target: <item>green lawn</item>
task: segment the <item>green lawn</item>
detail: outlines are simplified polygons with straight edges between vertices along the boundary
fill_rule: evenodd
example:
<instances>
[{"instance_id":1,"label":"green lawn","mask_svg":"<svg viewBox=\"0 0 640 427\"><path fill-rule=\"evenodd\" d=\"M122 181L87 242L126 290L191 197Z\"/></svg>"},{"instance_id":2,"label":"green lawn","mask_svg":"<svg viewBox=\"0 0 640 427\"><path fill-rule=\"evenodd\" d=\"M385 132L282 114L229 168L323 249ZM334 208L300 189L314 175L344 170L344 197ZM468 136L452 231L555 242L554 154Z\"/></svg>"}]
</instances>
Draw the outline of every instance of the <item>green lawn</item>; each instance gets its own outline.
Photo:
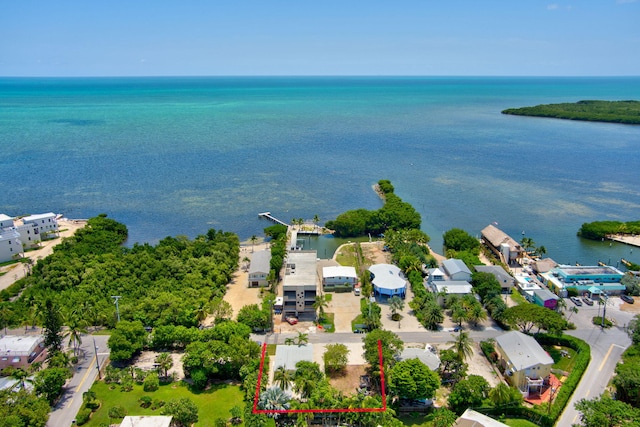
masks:
<instances>
[{"instance_id":1,"label":"green lawn","mask_svg":"<svg viewBox=\"0 0 640 427\"><path fill-rule=\"evenodd\" d=\"M323 327L324 332L326 332L330 333L335 332L335 330L334 313L329 313L325 312L324 316L321 322L320 323Z\"/></svg>"},{"instance_id":2,"label":"green lawn","mask_svg":"<svg viewBox=\"0 0 640 427\"><path fill-rule=\"evenodd\" d=\"M535 424L525 419L507 419L500 421L507 425L513 427L537 427L537 424Z\"/></svg>"},{"instance_id":3,"label":"green lawn","mask_svg":"<svg viewBox=\"0 0 640 427\"><path fill-rule=\"evenodd\" d=\"M552 369L558 369L564 371L570 372L576 357L576 352L574 349L567 347L563 347L557 348L554 346L542 346L552 358L554 360L554 364L552 365ZM561 352L564 351L568 352L568 356L563 356Z\"/></svg>"},{"instance_id":4,"label":"green lawn","mask_svg":"<svg viewBox=\"0 0 640 427\"><path fill-rule=\"evenodd\" d=\"M191 392L184 382L179 382L163 385L155 392L144 392L141 385L136 384L131 392L121 392L119 385L110 391L110 385L101 381L95 383L92 388L102 405L93 415L90 421L86 426L99 426L104 423L108 425L111 421L108 416L109 408L120 405L127 409L127 415L161 415L161 409L142 408L138 401L141 396L146 395L166 402L173 399L188 397L199 407L199 422L194 426L202 427L209 426L214 427L216 418L230 418L230 409L237 404L244 408L243 393L238 386L223 384L215 384L208 390L198 393Z\"/></svg>"}]
</instances>

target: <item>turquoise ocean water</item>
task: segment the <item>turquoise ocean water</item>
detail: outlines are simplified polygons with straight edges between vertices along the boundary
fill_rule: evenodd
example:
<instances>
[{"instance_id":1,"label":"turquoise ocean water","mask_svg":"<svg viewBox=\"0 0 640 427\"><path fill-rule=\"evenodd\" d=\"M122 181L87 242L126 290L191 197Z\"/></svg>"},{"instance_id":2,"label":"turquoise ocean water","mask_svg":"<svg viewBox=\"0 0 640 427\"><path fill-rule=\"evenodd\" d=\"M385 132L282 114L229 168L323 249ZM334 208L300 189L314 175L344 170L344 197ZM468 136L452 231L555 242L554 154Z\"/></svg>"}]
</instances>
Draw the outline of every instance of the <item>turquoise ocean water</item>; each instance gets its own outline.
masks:
<instances>
[{"instance_id":1,"label":"turquoise ocean water","mask_svg":"<svg viewBox=\"0 0 640 427\"><path fill-rule=\"evenodd\" d=\"M577 122L501 115L503 108L588 99L640 99L640 78L427 78L249 77L241 78L138 78L0 79L0 185L0 213L11 215L50 211L81 219L105 212L130 227L130 242L153 242L169 235L183 234L192 237L213 228L237 232L243 240L270 225L256 216L266 210L283 219L320 217L321 223L348 209L380 207L372 186L378 179L391 179L398 195L415 206L423 216L423 230L431 236L434 249L441 250L441 233L455 226L475 234L492 221L518 239L522 232L547 248L549 256L562 263L594 264L599 260L615 264L622 256L640 263L640 248L578 239L576 232L583 222L606 219L640 220L640 126Z\"/></svg>"}]
</instances>

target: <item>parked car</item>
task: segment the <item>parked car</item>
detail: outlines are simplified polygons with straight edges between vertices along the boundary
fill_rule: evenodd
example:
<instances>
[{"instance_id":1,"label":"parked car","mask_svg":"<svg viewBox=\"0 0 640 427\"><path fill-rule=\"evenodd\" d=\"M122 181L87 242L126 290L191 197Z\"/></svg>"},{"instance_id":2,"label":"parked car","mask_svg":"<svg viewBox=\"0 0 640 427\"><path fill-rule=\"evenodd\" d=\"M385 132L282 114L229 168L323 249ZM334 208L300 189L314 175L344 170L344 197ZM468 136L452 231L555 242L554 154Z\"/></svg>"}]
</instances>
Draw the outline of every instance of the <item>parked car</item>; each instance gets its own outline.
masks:
<instances>
[{"instance_id":1,"label":"parked car","mask_svg":"<svg viewBox=\"0 0 640 427\"><path fill-rule=\"evenodd\" d=\"M361 294L361 288L357 287L355 289L354 287L354 292L355 296L360 296Z\"/></svg>"},{"instance_id":2,"label":"parked car","mask_svg":"<svg viewBox=\"0 0 640 427\"><path fill-rule=\"evenodd\" d=\"M292 316L287 316L285 320L289 323L289 324L294 325L298 323L298 319L296 317Z\"/></svg>"},{"instance_id":3,"label":"parked car","mask_svg":"<svg viewBox=\"0 0 640 427\"><path fill-rule=\"evenodd\" d=\"M588 296L584 296L582 299L586 305L592 306L594 303L594 301L590 298Z\"/></svg>"},{"instance_id":4,"label":"parked car","mask_svg":"<svg viewBox=\"0 0 640 427\"><path fill-rule=\"evenodd\" d=\"M624 295L624 294L619 297L623 300L623 301L627 303L632 304L635 302L633 297L632 297L628 295Z\"/></svg>"},{"instance_id":5,"label":"parked car","mask_svg":"<svg viewBox=\"0 0 640 427\"><path fill-rule=\"evenodd\" d=\"M573 296L574 297L570 297L570 300L577 306L582 306L583 304L581 300L577 297Z\"/></svg>"}]
</instances>

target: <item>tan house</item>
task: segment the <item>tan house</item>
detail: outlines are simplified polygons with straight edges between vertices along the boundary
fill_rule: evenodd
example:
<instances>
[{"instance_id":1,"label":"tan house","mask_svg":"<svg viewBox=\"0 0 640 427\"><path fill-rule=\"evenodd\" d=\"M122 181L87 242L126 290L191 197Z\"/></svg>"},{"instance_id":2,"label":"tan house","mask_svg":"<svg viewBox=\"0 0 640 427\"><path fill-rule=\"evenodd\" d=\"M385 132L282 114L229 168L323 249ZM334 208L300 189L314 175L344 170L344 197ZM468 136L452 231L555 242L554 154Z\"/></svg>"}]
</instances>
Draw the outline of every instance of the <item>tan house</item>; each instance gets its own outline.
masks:
<instances>
[{"instance_id":1,"label":"tan house","mask_svg":"<svg viewBox=\"0 0 640 427\"><path fill-rule=\"evenodd\" d=\"M522 393L524 397L528 397L529 393L534 392L539 392L548 381L552 366L554 362L550 355L542 348L534 338L518 331L512 331L496 337L496 350L500 357L499 361L504 369L504 374L511 385L519 389Z\"/></svg>"},{"instance_id":2,"label":"tan house","mask_svg":"<svg viewBox=\"0 0 640 427\"><path fill-rule=\"evenodd\" d=\"M514 262L525 252L517 241L507 234L493 225L489 225L481 231L482 241L502 262L509 265Z\"/></svg>"}]
</instances>

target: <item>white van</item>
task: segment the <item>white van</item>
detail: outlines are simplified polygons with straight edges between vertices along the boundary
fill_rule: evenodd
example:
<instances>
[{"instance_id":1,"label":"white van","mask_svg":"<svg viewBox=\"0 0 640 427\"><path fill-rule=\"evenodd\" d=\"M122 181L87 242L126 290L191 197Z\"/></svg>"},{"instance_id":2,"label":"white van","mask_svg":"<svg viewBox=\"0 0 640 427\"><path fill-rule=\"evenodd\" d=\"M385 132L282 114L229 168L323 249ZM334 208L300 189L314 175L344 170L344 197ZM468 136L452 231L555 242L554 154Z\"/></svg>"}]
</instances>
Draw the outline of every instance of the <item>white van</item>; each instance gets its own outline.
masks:
<instances>
[{"instance_id":1,"label":"white van","mask_svg":"<svg viewBox=\"0 0 640 427\"><path fill-rule=\"evenodd\" d=\"M360 296L361 294L361 288L357 287L355 288L354 289L354 293L356 296Z\"/></svg>"}]
</instances>

